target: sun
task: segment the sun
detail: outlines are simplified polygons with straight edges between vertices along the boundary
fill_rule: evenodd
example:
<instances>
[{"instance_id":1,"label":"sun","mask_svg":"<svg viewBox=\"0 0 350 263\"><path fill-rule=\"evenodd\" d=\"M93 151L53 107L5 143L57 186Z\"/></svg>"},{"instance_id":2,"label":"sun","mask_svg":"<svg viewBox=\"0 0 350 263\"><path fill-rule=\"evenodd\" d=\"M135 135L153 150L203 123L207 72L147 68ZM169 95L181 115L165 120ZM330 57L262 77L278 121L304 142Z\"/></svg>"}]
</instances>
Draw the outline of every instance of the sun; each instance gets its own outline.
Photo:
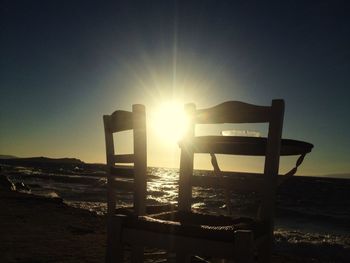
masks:
<instances>
[{"instance_id":1,"label":"sun","mask_svg":"<svg viewBox=\"0 0 350 263\"><path fill-rule=\"evenodd\" d=\"M177 143L181 139L185 132L188 126L189 122L184 110L184 105L179 102L175 101L167 101L169 102L164 102L159 105L155 110L151 112L150 121L151 128L152 128L158 137L165 141L169 143Z\"/></svg>"}]
</instances>

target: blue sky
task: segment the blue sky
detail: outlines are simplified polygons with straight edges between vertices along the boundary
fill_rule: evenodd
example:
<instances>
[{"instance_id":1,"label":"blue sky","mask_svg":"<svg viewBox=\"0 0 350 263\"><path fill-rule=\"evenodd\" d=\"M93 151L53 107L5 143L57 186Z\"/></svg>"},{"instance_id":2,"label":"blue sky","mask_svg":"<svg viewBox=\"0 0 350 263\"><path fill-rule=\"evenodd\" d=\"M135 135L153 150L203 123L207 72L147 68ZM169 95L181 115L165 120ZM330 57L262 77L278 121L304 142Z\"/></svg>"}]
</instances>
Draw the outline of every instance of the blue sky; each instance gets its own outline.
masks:
<instances>
[{"instance_id":1,"label":"blue sky","mask_svg":"<svg viewBox=\"0 0 350 263\"><path fill-rule=\"evenodd\" d=\"M222 1L115 1L103 4L95 1L8 1L3 3L0 12L0 97L0 153L23 156L77 157L89 162L105 162L102 116L118 109L130 110L133 103L144 103L150 113L163 101L176 100L184 103L193 102L199 107L208 107L227 100L239 100L264 105L269 104L273 98L283 98L286 102L284 137L309 141L316 146L308 157L299 173L307 174L350 173L349 111L350 21L349 15L350 5L345 1ZM149 134L149 164L157 166L178 166L178 153L176 146L159 141L150 129Z\"/></svg>"}]
</instances>

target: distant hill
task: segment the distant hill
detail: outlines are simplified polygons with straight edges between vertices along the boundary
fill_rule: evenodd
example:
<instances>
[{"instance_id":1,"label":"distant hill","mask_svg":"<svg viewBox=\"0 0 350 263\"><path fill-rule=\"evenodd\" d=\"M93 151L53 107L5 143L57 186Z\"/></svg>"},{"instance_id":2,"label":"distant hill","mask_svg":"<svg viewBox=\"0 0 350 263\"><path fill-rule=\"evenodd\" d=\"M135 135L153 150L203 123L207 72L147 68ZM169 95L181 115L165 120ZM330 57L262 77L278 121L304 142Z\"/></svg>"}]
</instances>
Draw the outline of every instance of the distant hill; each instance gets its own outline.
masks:
<instances>
[{"instance_id":1,"label":"distant hill","mask_svg":"<svg viewBox=\"0 0 350 263\"><path fill-rule=\"evenodd\" d=\"M78 159L74 158L57 158L39 157L19 158L1 158L1 155L0 158L0 163L17 165L33 163L31 164L42 164L46 163L51 164L83 164L84 162Z\"/></svg>"},{"instance_id":2,"label":"distant hill","mask_svg":"<svg viewBox=\"0 0 350 263\"><path fill-rule=\"evenodd\" d=\"M41 169L42 172L53 173L61 173L63 172L67 174L85 173L94 172L100 172L105 170L105 164L93 164L85 163L79 159L75 158L59 158L37 157L31 157L29 158L0 158L0 165L14 166L29 167L27 168Z\"/></svg>"},{"instance_id":3,"label":"distant hill","mask_svg":"<svg viewBox=\"0 0 350 263\"><path fill-rule=\"evenodd\" d=\"M350 173L340 173L342 174L338 173L340 174L330 174L322 175L321 177L336 178L346 179L350 179Z\"/></svg>"},{"instance_id":4,"label":"distant hill","mask_svg":"<svg viewBox=\"0 0 350 263\"><path fill-rule=\"evenodd\" d=\"M1 155L0 153L0 159L13 159L18 158L18 157L10 155Z\"/></svg>"},{"instance_id":5,"label":"distant hill","mask_svg":"<svg viewBox=\"0 0 350 263\"><path fill-rule=\"evenodd\" d=\"M66 169L71 170L77 168L81 168L84 166L84 162L78 159L74 158L58 158L38 157L32 157L28 158L9 158L1 159L0 157L0 165L21 166L26 167L30 167L44 169L48 171L63 170L61 169L68 170Z\"/></svg>"}]
</instances>

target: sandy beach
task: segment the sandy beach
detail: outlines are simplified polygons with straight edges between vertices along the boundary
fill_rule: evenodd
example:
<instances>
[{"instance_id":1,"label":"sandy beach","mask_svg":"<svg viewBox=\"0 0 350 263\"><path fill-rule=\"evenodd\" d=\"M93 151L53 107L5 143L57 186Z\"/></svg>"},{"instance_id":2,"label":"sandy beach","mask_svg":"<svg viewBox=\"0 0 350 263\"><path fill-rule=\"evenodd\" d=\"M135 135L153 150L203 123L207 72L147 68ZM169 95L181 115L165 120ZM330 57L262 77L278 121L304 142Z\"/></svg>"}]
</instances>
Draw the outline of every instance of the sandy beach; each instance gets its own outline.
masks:
<instances>
[{"instance_id":1,"label":"sandy beach","mask_svg":"<svg viewBox=\"0 0 350 263\"><path fill-rule=\"evenodd\" d=\"M66 205L58 198L45 198L17 192L0 192L0 207L1 205L0 218L1 231L0 240L0 262L80 262L103 262L105 249L105 238L106 234L104 225L104 218L87 211L73 208Z\"/></svg>"},{"instance_id":2,"label":"sandy beach","mask_svg":"<svg viewBox=\"0 0 350 263\"><path fill-rule=\"evenodd\" d=\"M1 207L0 216L1 233L0 238L0 262L19 262L23 263L36 262L104 262L106 232L105 227L104 217L88 211L71 207L62 202L61 198L47 198L11 191L0 191L0 203ZM328 262L313 258L302 258L294 256L291 254L275 254L273 258L273 262ZM152 260L152 256L148 256L148 262L161 262L157 255Z\"/></svg>"}]
</instances>

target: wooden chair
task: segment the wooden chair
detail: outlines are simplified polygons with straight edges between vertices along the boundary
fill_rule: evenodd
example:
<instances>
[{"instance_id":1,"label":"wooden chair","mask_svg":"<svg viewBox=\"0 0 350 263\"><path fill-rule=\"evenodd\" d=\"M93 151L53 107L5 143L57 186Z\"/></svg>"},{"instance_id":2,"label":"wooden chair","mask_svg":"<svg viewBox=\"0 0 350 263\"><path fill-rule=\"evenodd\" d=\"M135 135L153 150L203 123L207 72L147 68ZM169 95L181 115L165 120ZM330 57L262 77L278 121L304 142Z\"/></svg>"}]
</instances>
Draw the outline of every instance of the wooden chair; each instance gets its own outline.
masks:
<instances>
[{"instance_id":1,"label":"wooden chair","mask_svg":"<svg viewBox=\"0 0 350 263\"><path fill-rule=\"evenodd\" d=\"M113 176L109 174L108 235L107 262L123 262L123 244L128 244L132 246L132 262L143 262L143 246L165 249L176 253L176 262L189 262L193 254L209 258L219 258L232 259L238 262L252 262L257 254L260 262L270 262L273 237L273 219L276 187L278 182L279 153L290 154L303 154L312 149L299 144L291 140L286 140L285 147L281 147L281 139L284 105L283 100L274 100L271 106L257 106L233 101L224 103L209 109L196 110L195 105L191 104L185 106L192 123L186 135L180 144L181 151L178 210L152 214L146 214L145 204L146 184L143 174L146 166L144 117L140 106L133 106L133 113L114 113L110 116L105 116L106 141L107 149L107 163L112 170L115 160L124 161L130 161L130 157L115 157L112 146L112 138L110 133L128 128L134 128L134 146L135 150L133 159L135 170L134 203L135 209L133 213L123 210L115 211L112 194L112 186L118 184L113 181ZM260 208L255 218L248 218L203 214L191 210L192 194L192 186L213 187L244 191L257 191L261 193L262 200ZM249 173L220 172L218 176L193 176L193 159L195 153L228 154L265 156L265 166L263 174ZM195 124L224 123L247 123L268 122L269 126L267 138L251 138L216 136L208 136L198 137L194 135ZM110 124L128 119L122 116L130 116L134 121L128 126L118 125L114 126Z\"/></svg>"},{"instance_id":2,"label":"wooden chair","mask_svg":"<svg viewBox=\"0 0 350 263\"><path fill-rule=\"evenodd\" d=\"M132 105L132 112L120 110L116 111L110 115L103 115L105 136L107 167L107 241L106 262L121 262L123 258L123 243L120 234L121 229L120 216L128 216L133 217L142 216L148 213L152 213L166 211L173 209L174 205L156 205L146 206L147 188L147 149L146 126L146 117L145 108L142 104ZM133 130L133 154L115 154L115 146L112 134L128 130ZM122 207L116 208L117 190L131 192L133 195L133 206ZM143 248L139 246L132 246L133 262L142 262L143 252Z\"/></svg>"},{"instance_id":3,"label":"wooden chair","mask_svg":"<svg viewBox=\"0 0 350 263\"><path fill-rule=\"evenodd\" d=\"M274 211L277 186L286 178L294 174L301 163L306 153L310 152L313 146L311 144L299 141L281 139L284 113L284 100L273 100L271 106L258 106L236 101L231 101L220 104L212 108L197 110L194 104L188 104L185 108L191 120L191 124L185 137L181 144L181 156L179 188L179 212L193 214L191 210L192 190L194 186L226 189L226 191L251 192L260 193L261 202L254 218L246 218L242 217L234 219L223 217L217 219L213 216L207 216L216 227L217 232L222 229L219 235L221 239L216 246L206 246L206 253L223 258L229 258L244 262L250 262L257 258L259 262L270 262L273 240L274 218ZM230 136L195 136L195 124L221 124L223 123L268 123L268 133L267 138ZM264 170L262 174L235 172L224 172L219 169L215 154L222 154L252 156L265 156ZM195 176L193 172L194 153L209 153L212 157L212 162L216 176ZM286 176L278 176L280 155L300 155L296 165ZM225 239L225 235L233 235L230 240Z\"/></svg>"},{"instance_id":4,"label":"wooden chair","mask_svg":"<svg viewBox=\"0 0 350 263\"><path fill-rule=\"evenodd\" d=\"M261 262L270 262L273 237L273 224L275 197L280 154L284 109L284 100L273 100L271 106L258 106L235 101L229 101L208 109L196 110L195 105L191 104L186 106L186 110L191 118L193 123L181 145L181 160L179 202L179 211L191 212L192 186L224 188L233 191L260 192L262 200L256 218L238 218L236 223L244 225L241 230L231 231L233 237L231 247L229 243L227 249L221 256L225 258L232 258L249 262L253 260L257 247L259 253L258 257ZM242 137L232 136L195 136L195 124L249 123L265 123L269 125L267 138ZM214 154L221 154L259 156L265 156L264 173L260 175L255 173L224 172L220 171ZM212 155L212 163L217 176L193 176L193 161L195 153L207 153ZM230 222L229 218L225 219Z\"/></svg>"},{"instance_id":5,"label":"wooden chair","mask_svg":"<svg viewBox=\"0 0 350 263\"><path fill-rule=\"evenodd\" d=\"M119 225L115 221L116 207L116 191L119 189L133 191L133 207L125 210L129 213L137 215L144 215L146 208L146 190L147 156L146 133L146 124L145 107L142 105L133 105L132 112L119 110L110 115L103 116L105 133L106 154L107 166L107 245L106 262L112 262L119 259L120 262L123 255L123 248L117 235ZM134 154L115 155L113 134L127 130L133 130ZM135 164L132 166L117 166L116 163L120 163Z\"/></svg>"}]
</instances>

